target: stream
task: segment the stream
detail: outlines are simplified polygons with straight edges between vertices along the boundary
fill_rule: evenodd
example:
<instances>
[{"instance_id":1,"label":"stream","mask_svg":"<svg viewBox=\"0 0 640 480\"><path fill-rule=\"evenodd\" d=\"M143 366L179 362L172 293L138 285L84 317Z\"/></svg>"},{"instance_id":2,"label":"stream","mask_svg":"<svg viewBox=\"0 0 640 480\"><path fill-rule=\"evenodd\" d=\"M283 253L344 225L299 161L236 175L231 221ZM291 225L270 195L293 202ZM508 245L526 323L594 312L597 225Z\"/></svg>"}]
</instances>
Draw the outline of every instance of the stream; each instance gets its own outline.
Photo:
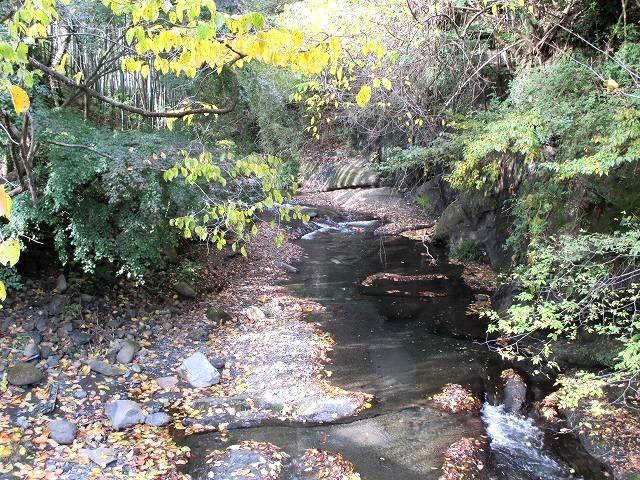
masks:
<instances>
[{"instance_id":1,"label":"stream","mask_svg":"<svg viewBox=\"0 0 640 480\"><path fill-rule=\"evenodd\" d=\"M374 406L358 417L319 426L295 425L276 426L270 425L231 431L229 439L223 443L216 434L195 435L186 440L194 455L189 470L198 479L198 464L208 451L245 440L272 442L294 457L301 455L305 449L314 448L339 452L352 462L364 480L438 479L443 461L443 452L460 437L488 435L490 440L490 457L487 472L490 478L523 480L580 479L603 478L588 465L569 465L559 458L541 430L527 417L508 414L501 407L485 402L481 416L447 414L431 408L428 397L438 393L447 382L465 385L482 399L504 366L480 341L484 327L476 316L468 316L465 312L475 295L461 277L462 267L447 262L440 252L430 252L438 259L434 266L424 244L401 237L374 237L372 222L351 222L344 218L342 222L322 222L317 231L298 240L306 252L297 272L286 280L289 289L297 296L314 300L324 305L327 311L308 314L307 318L332 335L336 343L327 369L332 371L331 383L348 390L363 391L375 395ZM369 286L362 286L363 279L379 272L404 275L421 275L420 279L410 282L377 281ZM573 444L562 448L578 448Z\"/></svg>"}]
</instances>

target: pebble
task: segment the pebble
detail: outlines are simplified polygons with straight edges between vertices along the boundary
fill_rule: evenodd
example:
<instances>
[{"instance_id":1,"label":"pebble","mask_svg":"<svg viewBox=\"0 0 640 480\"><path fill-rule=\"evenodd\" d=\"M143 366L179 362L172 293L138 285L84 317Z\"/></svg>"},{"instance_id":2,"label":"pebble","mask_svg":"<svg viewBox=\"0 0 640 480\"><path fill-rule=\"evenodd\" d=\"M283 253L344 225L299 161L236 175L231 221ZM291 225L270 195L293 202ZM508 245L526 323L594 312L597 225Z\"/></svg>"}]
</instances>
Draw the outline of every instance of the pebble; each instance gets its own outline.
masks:
<instances>
[{"instance_id":1,"label":"pebble","mask_svg":"<svg viewBox=\"0 0 640 480\"><path fill-rule=\"evenodd\" d=\"M67 445L73 443L77 433L77 426L69 421L62 419L50 421L48 425L50 438L62 445Z\"/></svg>"},{"instance_id":2,"label":"pebble","mask_svg":"<svg viewBox=\"0 0 640 480\"><path fill-rule=\"evenodd\" d=\"M145 418L145 424L155 427L161 427L166 425L171 422L171 417L167 414L163 412L156 412L158 413L153 413L149 415Z\"/></svg>"},{"instance_id":3,"label":"pebble","mask_svg":"<svg viewBox=\"0 0 640 480\"><path fill-rule=\"evenodd\" d=\"M40 349L39 347L33 339L31 339L25 346L23 353L24 357L29 358L35 357L36 356L40 354Z\"/></svg>"},{"instance_id":4,"label":"pebble","mask_svg":"<svg viewBox=\"0 0 640 480\"><path fill-rule=\"evenodd\" d=\"M87 397L87 392L83 390L76 390L78 391L74 391L73 394L74 398L79 399L83 399Z\"/></svg>"},{"instance_id":5,"label":"pebble","mask_svg":"<svg viewBox=\"0 0 640 480\"><path fill-rule=\"evenodd\" d=\"M16 424L20 427L24 429L28 429L32 427L31 426L28 420L23 416L18 416L16 420Z\"/></svg>"}]
</instances>

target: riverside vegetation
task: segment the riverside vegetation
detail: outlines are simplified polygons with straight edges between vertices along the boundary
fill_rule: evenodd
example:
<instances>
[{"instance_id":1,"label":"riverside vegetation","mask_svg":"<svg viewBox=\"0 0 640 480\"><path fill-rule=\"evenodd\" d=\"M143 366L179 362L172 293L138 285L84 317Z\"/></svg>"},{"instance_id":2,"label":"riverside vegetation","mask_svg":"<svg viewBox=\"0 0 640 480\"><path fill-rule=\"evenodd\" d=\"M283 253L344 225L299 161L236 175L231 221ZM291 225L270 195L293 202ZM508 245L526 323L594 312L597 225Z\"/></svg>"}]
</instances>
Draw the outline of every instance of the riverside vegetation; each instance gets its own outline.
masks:
<instances>
[{"instance_id":1,"label":"riverside vegetation","mask_svg":"<svg viewBox=\"0 0 640 480\"><path fill-rule=\"evenodd\" d=\"M639 474L640 278L640 187L637 172L640 155L640 3L636 0L219 0L8 0L0 4L0 297L5 303L3 315L0 458L3 474L34 478L99 478L100 471L65 466L62 447L98 431L90 416L109 399L104 414L118 431L129 418L139 431L130 439L100 433L94 445L77 443L73 456L89 458L101 469L118 461L119 475L176 476L188 454L165 429L159 435L148 429L174 421L190 434L234 422L254 424L272 417L292 421L359 415L375 405L368 393L339 388L323 377L331 339L300 321L304 313L323 310L321 305L293 300L275 285L274 271L298 272L290 263L303 255L290 241L308 231L319 206L354 211L387 221L376 233L404 234L421 242L434 266L439 261L432 251L444 248L450 260L492 288L475 289L474 318L488 349L529 379L553 385L537 413L573 435L618 478ZM274 378L296 401L268 399L252 369L262 365L260 356L235 371L214 355L221 351L238 360L257 349L281 356L284 344L235 339L246 334L268 337L270 331L290 330L307 386L296 391L279 372ZM472 478L482 470L485 441L467 437L446 455L444 478ZM311 449L294 461L295 469L316 468L331 479L358 476L348 459ZM222 449L208 459L265 456L279 476L284 455L279 449L247 441L234 451ZM191 416L195 399L191 387L234 401L232 420L215 405L209 416ZM142 456L138 464L107 447L117 441L146 443L163 454ZM180 322L207 317L192 333L210 355L184 350ZM23 412L55 412L57 395L66 419L25 421ZM166 389L171 401L144 411L129 398L149 400ZM258 279L278 294L271 304L254 284L243 284L241 276ZM170 352L188 389L181 384L159 352ZM477 409L480 403L457 384L446 386ZM474 451L468 466L457 472L455 464L465 448ZM100 375L95 386L69 387L88 374ZM148 355L148 373L123 369ZM59 393L59 388L89 393L89 400ZM345 226L317 222L321 232L338 231ZM80 419L72 417L74 401L84 405ZM312 402L321 402L328 411L312 412ZM264 404L240 396L247 390ZM323 196L308 190L336 190Z\"/></svg>"}]
</instances>

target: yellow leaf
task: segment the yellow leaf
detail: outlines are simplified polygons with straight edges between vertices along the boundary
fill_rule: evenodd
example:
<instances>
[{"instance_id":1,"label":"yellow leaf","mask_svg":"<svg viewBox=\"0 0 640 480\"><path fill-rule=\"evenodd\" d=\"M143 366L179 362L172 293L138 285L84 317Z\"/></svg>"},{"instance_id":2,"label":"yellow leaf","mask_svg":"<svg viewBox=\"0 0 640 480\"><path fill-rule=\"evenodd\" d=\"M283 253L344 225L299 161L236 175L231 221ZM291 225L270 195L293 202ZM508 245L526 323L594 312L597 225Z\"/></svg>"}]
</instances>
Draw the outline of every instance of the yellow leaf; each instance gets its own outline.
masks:
<instances>
[{"instance_id":1,"label":"yellow leaf","mask_svg":"<svg viewBox=\"0 0 640 480\"><path fill-rule=\"evenodd\" d=\"M618 88L619 88L619 84L614 80L611 78L610 78L603 82L604 83L604 87L610 90L614 90Z\"/></svg>"},{"instance_id":2,"label":"yellow leaf","mask_svg":"<svg viewBox=\"0 0 640 480\"><path fill-rule=\"evenodd\" d=\"M7 194L5 190L4 185L0 185L0 216L3 216L8 219L10 218L11 209L12 201L11 197Z\"/></svg>"},{"instance_id":3,"label":"yellow leaf","mask_svg":"<svg viewBox=\"0 0 640 480\"><path fill-rule=\"evenodd\" d=\"M383 78L381 81L382 84L385 89L390 90L392 89L392 85L391 81L387 78Z\"/></svg>"},{"instance_id":4,"label":"yellow leaf","mask_svg":"<svg viewBox=\"0 0 640 480\"><path fill-rule=\"evenodd\" d=\"M358 106L362 108L368 104L371 98L371 93L372 91L370 85L363 85L359 91L356 97L356 102Z\"/></svg>"},{"instance_id":5,"label":"yellow leaf","mask_svg":"<svg viewBox=\"0 0 640 480\"><path fill-rule=\"evenodd\" d=\"M497 15L498 11L498 9L497 5L493 4L495 5L492 5L491 10L493 14L493 15Z\"/></svg>"},{"instance_id":6,"label":"yellow leaf","mask_svg":"<svg viewBox=\"0 0 640 480\"><path fill-rule=\"evenodd\" d=\"M19 258L20 252L20 242L16 239L11 239L6 241L5 241L0 244L0 263L6 266L12 266L16 264Z\"/></svg>"},{"instance_id":7,"label":"yellow leaf","mask_svg":"<svg viewBox=\"0 0 640 480\"><path fill-rule=\"evenodd\" d=\"M11 95L14 108L17 113L22 113L28 110L30 106L30 102L28 94L20 87L16 85L10 85L9 90Z\"/></svg>"},{"instance_id":8,"label":"yellow leaf","mask_svg":"<svg viewBox=\"0 0 640 480\"><path fill-rule=\"evenodd\" d=\"M1 280L0 283L0 301L4 301L5 300L7 295L6 292L6 288L3 282Z\"/></svg>"}]
</instances>

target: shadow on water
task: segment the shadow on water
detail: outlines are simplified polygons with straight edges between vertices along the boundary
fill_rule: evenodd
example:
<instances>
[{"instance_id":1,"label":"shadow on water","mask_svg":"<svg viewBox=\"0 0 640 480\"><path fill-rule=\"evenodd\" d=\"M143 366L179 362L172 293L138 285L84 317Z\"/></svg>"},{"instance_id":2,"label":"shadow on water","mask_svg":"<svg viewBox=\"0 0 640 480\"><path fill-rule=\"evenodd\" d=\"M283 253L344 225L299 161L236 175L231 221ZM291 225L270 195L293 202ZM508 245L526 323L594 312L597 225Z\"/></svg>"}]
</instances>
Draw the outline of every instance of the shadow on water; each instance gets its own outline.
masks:
<instances>
[{"instance_id":1,"label":"shadow on water","mask_svg":"<svg viewBox=\"0 0 640 480\"><path fill-rule=\"evenodd\" d=\"M462 437L486 434L482 419L473 416L444 414L429 408L427 398L448 383L466 384L482 398L489 373L499 361L480 343L470 339L482 339L485 327L477 317L465 315L467 307L473 300L473 293L461 278L461 267L440 259L434 266L421 243L398 237L381 239L373 236L371 230L354 232L363 228L335 223L299 242L306 252L297 272L286 281L294 295L315 300L327 307L325 311L308 315L308 320L319 323L336 341L327 369L332 371L331 383L348 390L364 391L375 395L376 403L363 418L340 424L313 426L264 426L230 432L230 438L224 442L215 434L194 435L187 440L195 458L188 467L194 478L207 478L202 459L208 451L246 440L271 442L293 456L301 455L308 447L340 452L352 462L365 480L438 479L443 461L443 453L449 445ZM483 416L495 450L491 456L496 477L524 480L573 478L565 467L548 452L542 435L531 421L523 417L521 424L503 415L495 407L485 406ZM364 278L379 272L407 276L428 274L432 276L408 283L384 279L368 287L362 285ZM530 453L543 462L534 469L526 459Z\"/></svg>"}]
</instances>

